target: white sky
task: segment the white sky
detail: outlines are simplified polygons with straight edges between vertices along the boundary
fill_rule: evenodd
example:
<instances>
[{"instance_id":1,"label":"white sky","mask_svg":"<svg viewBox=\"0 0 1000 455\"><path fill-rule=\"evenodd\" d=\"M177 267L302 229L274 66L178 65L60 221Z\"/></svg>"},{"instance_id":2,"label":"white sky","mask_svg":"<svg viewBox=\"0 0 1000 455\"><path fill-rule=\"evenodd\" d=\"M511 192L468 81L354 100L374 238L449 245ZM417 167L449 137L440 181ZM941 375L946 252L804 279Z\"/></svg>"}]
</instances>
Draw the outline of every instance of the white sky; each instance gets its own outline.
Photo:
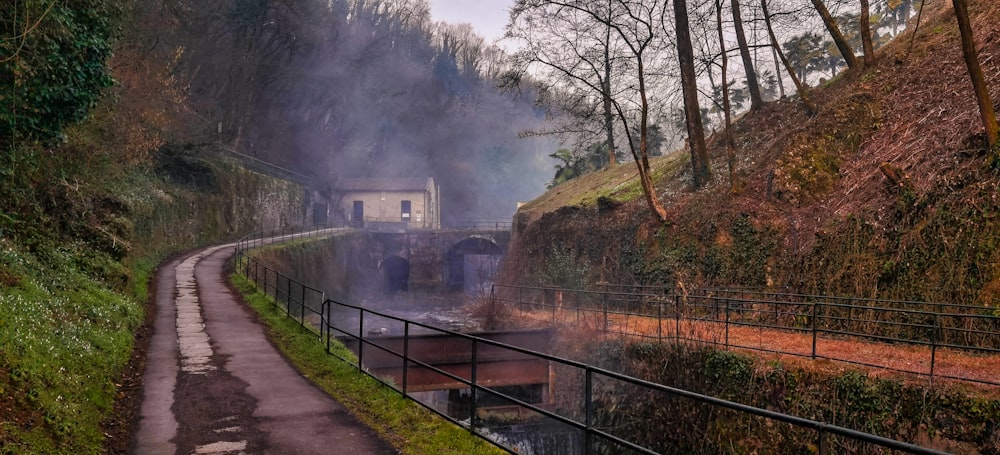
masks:
<instances>
[{"instance_id":1,"label":"white sky","mask_svg":"<svg viewBox=\"0 0 1000 455\"><path fill-rule=\"evenodd\" d=\"M509 9L513 2L512 0L427 0L431 8L431 15L434 21L443 21L451 23L470 23L477 33L490 43L503 36L504 28L509 17Z\"/></svg>"}]
</instances>

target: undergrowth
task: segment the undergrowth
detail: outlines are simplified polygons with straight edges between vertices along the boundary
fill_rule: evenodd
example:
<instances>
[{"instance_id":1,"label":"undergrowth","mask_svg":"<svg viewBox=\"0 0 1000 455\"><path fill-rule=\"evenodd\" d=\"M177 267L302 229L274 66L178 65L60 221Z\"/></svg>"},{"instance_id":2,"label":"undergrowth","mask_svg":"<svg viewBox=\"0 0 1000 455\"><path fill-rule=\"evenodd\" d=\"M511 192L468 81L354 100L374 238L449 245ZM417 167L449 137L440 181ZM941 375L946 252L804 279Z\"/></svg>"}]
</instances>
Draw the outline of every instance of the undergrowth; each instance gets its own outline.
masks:
<instances>
[{"instance_id":1,"label":"undergrowth","mask_svg":"<svg viewBox=\"0 0 1000 455\"><path fill-rule=\"evenodd\" d=\"M133 341L132 334L142 322L143 310L138 301L111 289L94 272L92 262L113 263L79 243L62 245L48 244L36 245L31 252L7 240L0 243L0 262L9 281L0 288L0 368L0 394L3 398L4 417L0 432L3 453L92 453L100 446L104 438L100 425L113 406L116 388L113 379L129 359Z\"/></svg>"},{"instance_id":2,"label":"undergrowth","mask_svg":"<svg viewBox=\"0 0 1000 455\"><path fill-rule=\"evenodd\" d=\"M620 341L594 341L580 349L591 354L594 363L664 385L723 399L943 450L965 453L996 453L1000 448L1000 400L971 393L957 385L940 385L935 387L893 379L873 377L854 369L823 370L737 352L684 344L631 343ZM618 383L604 382L595 387L596 421L645 446L667 453L815 453L820 442L815 431L703 404L674 395ZM881 453L876 446L827 435L823 443L846 453ZM636 426L627 422L643 422Z\"/></svg>"}]
</instances>

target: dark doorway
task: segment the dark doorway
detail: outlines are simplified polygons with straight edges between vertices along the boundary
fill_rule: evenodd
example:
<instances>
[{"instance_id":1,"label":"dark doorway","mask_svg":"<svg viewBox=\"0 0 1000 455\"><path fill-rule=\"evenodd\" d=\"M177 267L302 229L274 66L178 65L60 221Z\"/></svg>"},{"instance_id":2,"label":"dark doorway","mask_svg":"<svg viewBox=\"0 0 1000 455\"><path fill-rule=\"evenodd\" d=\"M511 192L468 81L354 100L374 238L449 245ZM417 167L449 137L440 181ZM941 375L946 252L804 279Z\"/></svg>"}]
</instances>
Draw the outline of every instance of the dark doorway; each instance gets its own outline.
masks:
<instances>
[{"instance_id":1,"label":"dark doorway","mask_svg":"<svg viewBox=\"0 0 1000 455\"><path fill-rule=\"evenodd\" d=\"M396 255L384 258L380 266L382 272L384 287L385 290L391 293L408 290L408 283L410 266L408 260Z\"/></svg>"},{"instance_id":2,"label":"dark doorway","mask_svg":"<svg viewBox=\"0 0 1000 455\"><path fill-rule=\"evenodd\" d=\"M326 225L328 221L328 208L327 204L323 203L313 203L313 224L319 226Z\"/></svg>"},{"instance_id":3,"label":"dark doorway","mask_svg":"<svg viewBox=\"0 0 1000 455\"><path fill-rule=\"evenodd\" d=\"M445 284L448 290L462 290L471 294L487 291L493 280L503 253L500 247L490 239L474 237L462 240L450 248L446 256Z\"/></svg>"},{"instance_id":4,"label":"dark doorway","mask_svg":"<svg viewBox=\"0 0 1000 455\"><path fill-rule=\"evenodd\" d=\"M364 223L364 205L363 201L357 200L353 202L353 207L351 221L352 226L358 227L362 227Z\"/></svg>"}]
</instances>

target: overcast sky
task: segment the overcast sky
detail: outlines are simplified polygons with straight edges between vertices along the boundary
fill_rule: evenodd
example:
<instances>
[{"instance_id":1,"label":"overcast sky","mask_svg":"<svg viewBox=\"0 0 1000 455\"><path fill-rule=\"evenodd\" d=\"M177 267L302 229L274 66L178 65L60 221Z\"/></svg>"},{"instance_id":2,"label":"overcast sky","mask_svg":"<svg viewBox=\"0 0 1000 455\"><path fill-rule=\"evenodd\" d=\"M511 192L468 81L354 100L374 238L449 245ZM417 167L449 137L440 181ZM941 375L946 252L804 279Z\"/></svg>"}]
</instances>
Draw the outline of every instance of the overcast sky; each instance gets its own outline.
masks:
<instances>
[{"instance_id":1,"label":"overcast sky","mask_svg":"<svg viewBox=\"0 0 1000 455\"><path fill-rule=\"evenodd\" d=\"M473 27L482 37L491 42L503 36L503 29L509 17L509 9L514 0L428 0L430 5L432 18L436 21L443 21L453 23L470 23Z\"/></svg>"}]
</instances>

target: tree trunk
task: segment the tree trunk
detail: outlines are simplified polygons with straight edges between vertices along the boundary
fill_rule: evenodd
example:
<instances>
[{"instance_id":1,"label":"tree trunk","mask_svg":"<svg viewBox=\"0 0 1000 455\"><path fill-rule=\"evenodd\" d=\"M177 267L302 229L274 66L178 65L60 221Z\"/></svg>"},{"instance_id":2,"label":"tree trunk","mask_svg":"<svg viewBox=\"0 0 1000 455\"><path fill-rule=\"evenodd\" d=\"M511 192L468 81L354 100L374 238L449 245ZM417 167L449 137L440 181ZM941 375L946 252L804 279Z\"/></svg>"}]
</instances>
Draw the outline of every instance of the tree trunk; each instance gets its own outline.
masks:
<instances>
[{"instance_id":1,"label":"tree trunk","mask_svg":"<svg viewBox=\"0 0 1000 455\"><path fill-rule=\"evenodd\" d=\"M968 13L968 5L967 0L954 0L954 7L960 31L963 54L975 92L986 134L987 142L990 149L998 143L998 125L997 120L983 72L978 60L977 51L975 47L973 32Z\"/></svg>"},{"instance_id":2,"label":"tree trunk","mask_svg":"<svg viewBox=\"0 0 1000 455\"><path fill-rule=\"evenodd\" d=\"M777 53L796 87L796 89L803 103L810 115L814 115L817 111L817 106L810 100L807 90L796 75L794 69L785 56L779 47L777 39L772 28L766 2L768 0L761 0L761 5L767 30L769 35L772 47Z\"/></svg>"},{"instance_id":3,"label":"tree trunk","mask_svg":"<svg viewBox=\"0 0 1000 455\"><path fill-rule=\"evenodd\" d=\"M685 111L685 121L691 152L691 157L693 173L693 183L695 188L700 188L706 184L711 176L703 128L698 100L697 83L694 67L693 50L690 35L686 0L673 0L674 7L678 55L681 72L681 80Z\"/></svg>"},{"instance_id":4,"label":"tree trunk","mask_svg":"<svg viewBox=\"0 0 1000 455\"><path fill-rule=\"evenodd\" d=\"M606 139L608 147L608 168L614 167L616 163L616 151L614 139L613 114L611 99L611 85L610 34L611 28L609 24L606 28L606 38L604 48L604 75L602 87L602 91L603 105L605 121Z\"/></svg>"},{"instance_id":5,"label":"tree trunk","mask_svg":"<svg viewBox=\"0 0 1000 455\"><path fill-rule=\"evenodd\" d=\"M850 45L840 31L834 19L821 0L811 0L814 7L821 17L828 31L849 68L853 68L857 66L857 60Z\"/></svg>"},{"instance_id":6,"label":"tree trunk","mask_svg":"<svg viewBox=\"0 0 1000 455\"><path fill-rule=\"evenodd\" d=\"M866 67L873 67L876 63L873 46L870 19L870 9L869 0L860 0L861 5L860 20L860 28L862 44L864 56L864 62Z\"/></svg>"},{"instance_id":7,"label":"tree trunk","mask_svg":"<svg viewBox=\"0 0 1000 455\"><path fill-rule=\"evenodd\" d=\"M724 139L726 148L727 156L730 189L735 191L735 183L734 172L735 160L734 141L731 126L731 104L729 98L728 82L727 78L728 64L728 57L724 39L721 11L721 4L720 0L715 1L716 10L717 28L720 48L720 52L722 59L722 83L723 107L725 122Z\"/></svg>"},{"instance_id":8,"label":"tree trunk","mask_svg":"<svg viewBox=\"0 0 1000 455\"><path fill-rule=\"evenodd\" d=\"M783 77L780 76L781 68L779 63L779 59L776 51L772 48L772 56L775 64L776 74L776 78L779 89L779 97L784 99L785 95L785 91L783 81Z\"/></svg>"},{"instance_id":9,"label":"tree trunk","mask_svg":"<svg viewBox=\"0 0 1000 455\"><path fill-rule=\"evenodd\" d=\"M759 83L755 70L745 35L741 15L739 0L731 0L731 5L736 36L744 68L746 73L748 89L751 101L751 110L759 109L763 104Z\"/></svg>"},{"instance_id":10,"label":"tree trunk","mask_svg":"<svg viewBox=\"0 0 1000 455\"><path fill-rule=\"evenodd\" d=\"M640 123L640 144L639 148L640 162L638 163L640 180L647 203L653 212L661 222L667 220L667 214L665 209L660 202L655 190L651 176L651 168L648 158L648 114L649 108L645 85L644 68L644 64L641 56L637 56L639 90L641 102Z\"/></svg>"}]
</instances>

